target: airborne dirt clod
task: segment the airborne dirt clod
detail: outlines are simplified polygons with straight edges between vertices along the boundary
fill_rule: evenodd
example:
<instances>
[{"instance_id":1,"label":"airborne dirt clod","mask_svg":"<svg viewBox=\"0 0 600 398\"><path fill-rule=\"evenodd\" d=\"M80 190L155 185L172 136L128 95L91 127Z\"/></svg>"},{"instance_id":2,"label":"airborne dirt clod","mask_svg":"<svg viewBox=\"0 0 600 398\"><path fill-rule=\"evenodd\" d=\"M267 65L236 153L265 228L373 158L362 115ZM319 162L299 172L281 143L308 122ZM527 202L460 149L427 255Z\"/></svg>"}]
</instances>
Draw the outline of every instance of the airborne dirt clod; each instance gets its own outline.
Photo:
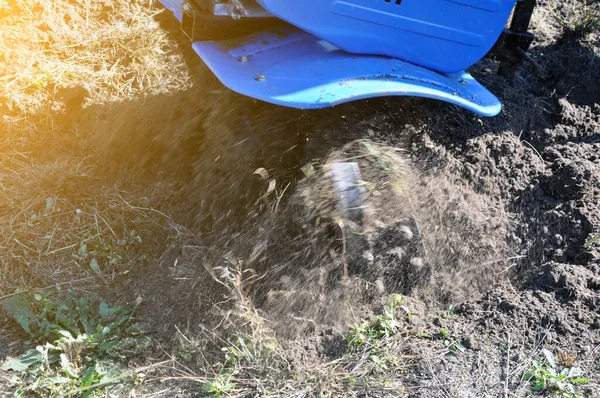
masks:
<instances>
[{"instance_id":1,"label":"airborne dirt clod","mask_svg":"<svg viewBox=\"0 0 600 398\"><path fill-rule=\"evenodd\" d=\"M536 359L543 366L580 374L562 387L543 386L543 394L570 396L600 396L600 45L600 2L541 0L532 24L537 37L530 51L543 70L525 64L512 81L494 75L495 63L484 59L471 72L501 98L505 108L499 117L485 120L447 104L415 98L388 98L357 102L321 111L295 111L253 101L224 89L197 58L175 23L156 5L105 0L91 7L79 2L37 0L28 5L0 1L0 19L5 22L0 57L2 75L0 143L0 299L63 291L107 297L130 309L153 343L118 363L131 370L149 367L148 378L128 376L119 395L180 396L306 396L517 397L534 395L537 379L525 380ZM362 202L359 222L345 217L332 184L331 165L350 162L358 165ZM0 361L17 356L26 350L21 320L0 304ZM0 396L20 385L8 370L0 370ZM19 40L19 32L26 27L34 42ZM57 41L57 52L42 46L48 38ZM31 53L40 59L31 65Z\"/></svg>"}]
</instances>

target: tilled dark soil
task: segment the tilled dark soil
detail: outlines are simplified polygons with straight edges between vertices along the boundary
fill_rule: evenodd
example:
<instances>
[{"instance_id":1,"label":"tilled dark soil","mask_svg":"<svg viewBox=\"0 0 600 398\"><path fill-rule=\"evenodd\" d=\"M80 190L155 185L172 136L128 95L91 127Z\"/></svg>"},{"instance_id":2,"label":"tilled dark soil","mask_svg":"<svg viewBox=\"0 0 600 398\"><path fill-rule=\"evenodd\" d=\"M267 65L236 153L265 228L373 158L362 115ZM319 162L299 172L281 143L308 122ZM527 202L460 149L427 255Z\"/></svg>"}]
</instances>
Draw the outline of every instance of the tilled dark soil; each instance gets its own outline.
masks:
<instances>
[{"instance_id":1,"label":"tilled dark soil","mask_svg":"<svg viewBox=\"0 0 600 398\"><path fill-rule=\"evenodd\" d=\"M457 355L438 341L411 346L410 351L420 359L412 374L401 375L408 385L437 387L414 390L413 396L495 397L528 395L531 391L521 378L543 346L583 368L592 381L582 395L599 397L600 349L600 230L600 44L596 25L584 23L583 8L597 17L599 2L540 0L533 28L538 36L530 52L542 67L541 73L525 64L512 81L494 75L495 63L484 59L471 71L504 102L502 115L487 120L444 103L412 98L387 98L358 102L320 111L303 112L255 102L225 90L201 64L176 26L163 14L165 29L171 29L195 74L194 87L187 91L146 99L142 102L84 109L79 128L96 132L94 152L105 161L106 173L124 174L153 189L152 206L167 214L175 224L170 236L150 231L143 232L153 260L129 273L119 287L127 300L144 297L136 316L149 324L156 341L172 344L176 328L192 333L202 327L220 325L227 305L226 291L213 280L226 267L242 267L251 277L243 289L276 332L295 366L303 367L337 358L345 352L341 341L349 323L379 312L382 302L391 292L412 296L416 332L438 335L441 328L451 331L467 350ZM366 194L363 247L349 247L340 229L324 166L336 161L354 161L360 166ZM454 310L450 317L427 317L452 305ZM417 234L422 246L409 248ZM413 217L419 226L406 222ZM267 189L275 180L275 191Z\"/></svg>"},{"instance_id":2,"label":"tilled dark soil","mask_svg":"<svg viewBox=\"0 0 600 398\"><path fill-rule=\"evenodd\" d=\"M543 346L578 363L594 381L584 391L584 396L598 395L600 316L600 220L600 63L597 59L600 43L595 28L581 23L581 1L563 3L542 0L534 24L538 38L530 52L542 67L541 73L525 64L514 79L508 80L493 75L494 63L484 60L471 71L500 97L505 107L500 117L485 120L449 105L427 100L404 98L375 99L315 112L293 111L255 102L225 91L210 77L182 98L158 98L144 104L153 119L150 143L144 139L149 130L127 118L117 127L133 134L115 139L113 148L143 147L143 159L130 159L131 167L170 173L173 195L162 203L177 222L198 233L196 245L164 253L158 269L146 268L131 276L133 290L151 299L142 305L140 315L151 322L157 312L164 315L155 327L168 341L174 323L192 328L220 318L214 310L223 293L207 275L217 263L242 261L245 269L267 277L247 285L247 291L272 325L299 366L334 358L342 353L323 343L324 335L343 334L347 324L358 316L378 311L384 294L395 292L411 295L433 312L455 303L455 315L439 322L424 321L422 330L434 333L442 326L454 331L468 350L461 355L439 355L444 347L424 345L419 353L426 376L419 380L449 386L420 391L419 396L520 396L529 394L522 375ZM335 223L319 222L334 212L321 172L321 165L348 158L358 162L369 189L367 204L367 245L362 249L374 258L375 266L354 270L349 273L371 287L344 284L346 248ZM403 278L396 270L408 268L395 249L406 217L417 217L432 279ZM405 176L408 192L393 192L394 181L381 162L398 166L393 175ZM383 158L364 156L363 142L356 139L367 139L381 151ZM300 168L312 163L318 177L304 178ZM204 77L207 72L190 53L189 64ZM195 100L202 89L220 91L201 102ZM270 173L264 182L252 172L263 167ZM359 313L349 313L346 302L356 302ZM598 13L598 4L587 2L586 11ZM276 180L276 192L266 190L270 179ZM179 269L167 266L177 258Z\"/></svg>"}]
</instances>

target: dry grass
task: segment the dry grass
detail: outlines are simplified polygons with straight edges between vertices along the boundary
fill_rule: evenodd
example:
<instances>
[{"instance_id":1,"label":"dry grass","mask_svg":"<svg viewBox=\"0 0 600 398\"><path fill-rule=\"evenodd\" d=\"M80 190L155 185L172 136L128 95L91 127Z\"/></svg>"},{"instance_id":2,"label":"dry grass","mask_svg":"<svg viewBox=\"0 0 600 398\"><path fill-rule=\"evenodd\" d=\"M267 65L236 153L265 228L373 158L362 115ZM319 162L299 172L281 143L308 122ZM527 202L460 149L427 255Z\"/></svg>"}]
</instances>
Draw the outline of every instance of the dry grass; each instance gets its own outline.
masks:
<instances>
[{"instance_id":1,"label":"dry grass","mask_svg":"<svg viewBox=\"0 0 600 398\"><path fill-rule=\"evenodd\" d=\"M18 288L35 287L96 275L89 262L97 261L103 274L116 272L116 267L142 258L140 230L145 223L169 224L164 217L153 211L133 206L130 198L150 197L142 188L124 187L120 176L105 176L96 168L102 161L95 157L86 135L78 131L76 120L81 109L92 104L109 104L186 88L190 79L176 47L154 19L158 9L152 7L152 1L95 1L0 0L0 109L2 116L0 131L0 246L4 255L0 260L0 296L9 294ZM131 195L122 189L138 191ZM147 205L133 198L137 205Z\"/></svg>"},{"instance_id":2,"label":"dry grass","mask_svg":"<svg viewBox=\"0 0 600 398\"><path fill-rule=\"evenodd\" d=\"M170 242L181 237L182 230L164 214L152 208L152 197L169 197L167 181L143 186L134 182L135 176L122 173L106 173L106 164L94 147L97 138L80 123L100 124L102 115L86 111L87 107L109 108L115 104L142 99L146 97L186 89L190 84L190 78L176 45L154 19L159 10L150 1L72 0L9 0L0 3L0 302L19 292L58 288L83 294L98 291L116 301L121 300L112 293L128 273L147 263ZM0 359L9 352L19 355L20 337L0 304ZM0 374L0 396L7 392L10 375Z\"/></svg>"},{"instance_id":3,"label":"dry grass","mask_svg":"<svg viewBox=\"0 0 600 398\"><path fill-rule=\"evenodd\" d=\"M132 266L144 264L147 259L145 253L148 245L145 241L146 231L154 230L154 238L159 234L169 234L169 222L168 218L148 208L145 202L129 197L143 197L143 192L123 192L118 185L106 188L94 184L93 177L82 172L82 164L66 161L50 164L29 164L20 160L12 173L0 175L0 245L4 254L0 259L0 297L20 289L41 287L86 278L96 279L95 284L128 272ZM87 194L82 189L90 190Z\"/></svg>"},{"instance_id":4,"label":"dry grass","mask_svg":"<svg viewBox=\"0 0 600 398\"><path fill-rule=\"evenodd\" d=\"M580 35L586 41L591 41L598 40L598 29L600 21L600 5L597 1L585 0L576 0L555 4L545 2L534 10L534 14L532 20L532 30L536 35L536 43L546 44L569 32Z\"/></svg>"},{"instance_id":5,"label":"dry grass","mask_svg":"<svg viewBox=\"0 0 600 398\"><path fill-rule=\"evenodd\" d=\"M0 109L4 112L3 127L7 134L1 135L0 146L9 138L12 142L28 133L47 134L55 131L55 121L65 114L60 111L93 103L107 104L180 89L188 85L189 77L175 46L153 18L158 11L152 7L152 1L40 0L29 1L11 0L0 2Z\"/></svg>"},{"instance_id":6,"label":"dry grass","mask_svg":"<svg viewBox=\"0 0 600 398\"><path fill-rule=\"evenodd\" d=\"M217 329L204 328L201 333L192 335L177 328L179 341L178 352L172 359L171 366L164 370L170 375L154 378L153 382L173 383L174 388L183 387L189 391L197 391L199 386L210 396L243 397L257 395L263 397L310 397L314 396L331 397L360 397L364 396L395 397L399 392L406 393L439 388L442 386L425 382L421 385L410 385L406 377L420 357L412 352L418 347L426 343L406 327L411 323L404 307L397 307L406 300L399 296L392 297L396 303L373 321L364 321L354 329L361 333L378 332L386 328L387 336L369 337L360 346L344 348L341 356L335 360L322 359L300 366L292 364L293 354L283 346L270 326L271 322L263 317L246 294L243 287L247 284L241 267L233 264L220 269L221 275L212 277L229 290L233 305L227 310L223 310L224 317ZM174 390L169 389L164 396L172 396ZM388 322L384 327L379 322ZM438 345L442 342L431 342Z\"/></svg>"},{"instance_id":7,"label":"dry grass","mask_svg":"<svg viewBox=\"0 0 600 398\"><path fill-rule=\"evenodd\" d=\"M57 1L37 0L28 2L18 1L3 4L5 12L0 50L3 56L2 71L3 94L15 106L30 112L48 101L49 90L82 85L90 94L90 101L105 103L126 100L140 95L164 93L181 87L186 81L187 76L182 68L178 53L173 51L173 45L153 18L158 12L151 7L151 1L136 1L114 2L109 0L99 1Z\"/></svg>"}]
</instances>

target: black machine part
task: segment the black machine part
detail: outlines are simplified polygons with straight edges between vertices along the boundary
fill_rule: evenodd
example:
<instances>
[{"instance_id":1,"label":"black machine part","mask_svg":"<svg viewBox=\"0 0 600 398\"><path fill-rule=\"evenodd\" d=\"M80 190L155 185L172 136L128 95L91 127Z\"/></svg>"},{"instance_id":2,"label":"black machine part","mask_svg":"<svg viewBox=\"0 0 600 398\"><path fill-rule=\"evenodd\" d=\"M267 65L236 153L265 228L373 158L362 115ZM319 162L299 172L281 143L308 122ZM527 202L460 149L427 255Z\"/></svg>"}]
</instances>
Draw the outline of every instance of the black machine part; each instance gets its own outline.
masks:
<instances>
[{"instance_id":1,"label":"black machine part","mask_svg":"<svg viewBox=\"0 0 600 398\"><path fill-rule=\"evenodd\" d=\"M182 29L191 41L204 41L223 40L235 38L269 27L285 24L283 21L272 16L257 3L253 0L185 0L183 4Z\"/></svg>"},{"instance_id":2,"label":"black machine part","mask_svg":"<svg viewBox=\"0 0 600 398\"><path fill-rule=\"evenodd\" d=\"M539 65L526 53L535 37L532 33L528 31L533 12L538 0L517 0L516 4L509 27L505 28L492 50L488 53L488 57L493 58L500 62L498 74L505 77L512 77L516 72L518 67L523 61L527 61L533 64L536 69L540 69Z\"/></svg>"}]
</instances>

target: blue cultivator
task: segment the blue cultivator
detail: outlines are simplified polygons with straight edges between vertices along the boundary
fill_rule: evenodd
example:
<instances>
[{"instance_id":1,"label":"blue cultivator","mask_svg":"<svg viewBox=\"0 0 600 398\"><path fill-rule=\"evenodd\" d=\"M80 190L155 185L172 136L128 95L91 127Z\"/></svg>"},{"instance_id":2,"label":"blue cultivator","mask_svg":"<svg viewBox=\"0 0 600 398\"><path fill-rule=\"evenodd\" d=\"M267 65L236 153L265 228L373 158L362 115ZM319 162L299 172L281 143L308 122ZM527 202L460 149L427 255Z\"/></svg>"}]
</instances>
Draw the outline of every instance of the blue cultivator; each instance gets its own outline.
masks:
<instances>
[{"instance_id":1,"label":"blue cultivator","mask_svg":"<svg viewBox=\"0 0 600 398\"><path fill-rule=\"evenodd\" d=\"M224 85L237 92L257 99L284 106L307 109L322 108L350 101L381 96L415 96L437 99L463 107L483 116L494 116L500 112L501 104L497 98L465 71L485 56L492 56L500 62L499 74L510 76L527 56L526 52L534 36L527 30L536 0L160 0L164 5L173 12L192 41L194 49ZM512 13L510 26L505 26Z\"/></svg>"}]
</instances>

